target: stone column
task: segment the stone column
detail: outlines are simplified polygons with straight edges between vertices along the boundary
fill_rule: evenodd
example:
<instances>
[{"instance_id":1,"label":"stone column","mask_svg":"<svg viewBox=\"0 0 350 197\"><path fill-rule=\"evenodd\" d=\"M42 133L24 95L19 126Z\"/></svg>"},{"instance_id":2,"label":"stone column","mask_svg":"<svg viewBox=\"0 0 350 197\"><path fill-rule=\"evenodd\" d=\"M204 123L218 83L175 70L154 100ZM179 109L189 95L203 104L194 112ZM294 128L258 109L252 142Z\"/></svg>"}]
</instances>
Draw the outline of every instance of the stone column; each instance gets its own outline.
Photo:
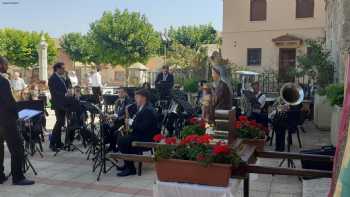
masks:
<instances>
[{"instance_id":1,"label":"stone column","mask_svg":"<svg viewBox=\"0 0 350 197\"><path fill-rule=\"evenodd\" d=\"M38 49L39 65L39 79L41 80L48 81L48 71L47 73L48 66L47 53L48 45L44 36L43 34L41 37L41 41L40 41Z\"/></svg>"}]
</instances>

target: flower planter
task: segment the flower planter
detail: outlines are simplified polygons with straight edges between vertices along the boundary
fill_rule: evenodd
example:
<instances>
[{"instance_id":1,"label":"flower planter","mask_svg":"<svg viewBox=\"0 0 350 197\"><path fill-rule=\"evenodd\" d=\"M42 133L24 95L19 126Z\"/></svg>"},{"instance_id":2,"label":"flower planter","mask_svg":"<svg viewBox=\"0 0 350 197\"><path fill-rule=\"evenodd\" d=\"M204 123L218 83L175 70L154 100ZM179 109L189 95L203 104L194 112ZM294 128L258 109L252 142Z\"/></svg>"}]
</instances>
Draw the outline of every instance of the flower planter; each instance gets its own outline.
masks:
<instances>
[{"instance_id":1,"label":"flower planter","mask_svg":"<svg viewBox=\"0 0 350 197\"><path fill-rule=\"evenodd\" d=\"M264 148L266 141L265 139L240 139L242 140L242 144L253 145L251 146L256 146L256 150L259 151L264 151Z\"/></svg>"},{"instance_id":2,"label":"flower planter","mask_svg":"<svg viewBox=\"0 0 350 197\"><path fill-rule=\"evenodd\" d=\"M168 182L172 182L187 183L204 185L222 187L226 187L228 186L231 173L231 165L223 164L212 164L205 166L195 161L168 159L170 160L161 160L156 162L155 166L158 180Z\"/></svg>"},{"instance_id":3,"label":"flower planter","mask_svg":"<svg viewBox=\"0 0 350 197\"><path fill-rule=\"evenodd\" d=\"M331 139L331 142L333 146L336 146L338 138L339 127L341 114L342 108L338 106L334 106L332 113L331 122L331 131L330 135Z\"/></svg>"},{"instance_id":4,"label":"flower planter","mask_svg":"<svg viewBox=\"0 0 350 197\"><path fill-rule=\"evenodd\" d=\"M314 122L317 128L318 128L321 130L330 130L331 120L329 116L332 112L332 108L326 96L321 96L317 94L315 94L314 107Z\"/></svg>"}]
</instances>

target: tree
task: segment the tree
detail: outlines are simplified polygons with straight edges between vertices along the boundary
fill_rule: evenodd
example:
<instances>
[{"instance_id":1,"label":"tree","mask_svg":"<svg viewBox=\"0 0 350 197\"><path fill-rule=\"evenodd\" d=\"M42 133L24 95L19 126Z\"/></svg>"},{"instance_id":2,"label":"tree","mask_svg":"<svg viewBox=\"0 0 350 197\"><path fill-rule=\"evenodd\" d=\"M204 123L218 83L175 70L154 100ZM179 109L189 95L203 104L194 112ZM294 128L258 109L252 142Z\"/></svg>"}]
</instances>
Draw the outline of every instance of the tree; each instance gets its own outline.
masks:
<instances>
[{"instance_id":1,"label":"tree","mask_svg":"<svg viewBox=\"0 0 350 197\"><path fill-rule=\"evenodd\" d=\"M170 40L181 44L184 46L189 47L193 49L198 50L201 45L206 44L215 44L219 42L219 40L217 36L217 32L211 24L207 24L209 25L204 25L194 26L196 25L188 26L182 26L178 28L174 28L172 27L170 28L169 33Z\"/></svg>"},{"instance_id":2,"label":"tree","mask_svg":"<svg viewBox=\"0 0 350 197\"><path fill-rule=\"evenodd\" d=\"M151 55L156 53L160 46L160 36L154 29L145 16L136 12L122 11L116 10L113 12L105 12L101 18L95 22L91 24L89 34L94 42L96 53L100 54L99 57L101 63L109 63L113 65L123 65L126 69L132 64L138 62L145 63ZM126 73L126 77L128 80L128 70Z\"/></svg>"},{"instance_id":3,"label":"tree","mask_svg":"<svg viewBox=\"0 0 350 197\"><path fill-rule=\"evenodd\" d=\"M69 34L65 34L60 41L60 44L62 48L70 57L73 61L75 63L76 61L83 62L83 60L86 56L85 50L84 49L84 45L85 39L83 35L79 33L67 33Z\"/></svg>"},{"instance_id":4,"label":"tree","mask_svg":"<svg viewBox=\"0 0 350 197\"><path fill-rule=\"evenodd\" d=\"M19 30L13 29L0 29L0 54L6 56L12 64L21 67L26 68L31 67L37 64L38 60L38 46L41 39L41 34L36 32L27 32ZM48 44L48 60L51 64L55 59L57 52L54 39L50 38L48 34L44 34L45 37Z\"/></svg>"}]
</instances>

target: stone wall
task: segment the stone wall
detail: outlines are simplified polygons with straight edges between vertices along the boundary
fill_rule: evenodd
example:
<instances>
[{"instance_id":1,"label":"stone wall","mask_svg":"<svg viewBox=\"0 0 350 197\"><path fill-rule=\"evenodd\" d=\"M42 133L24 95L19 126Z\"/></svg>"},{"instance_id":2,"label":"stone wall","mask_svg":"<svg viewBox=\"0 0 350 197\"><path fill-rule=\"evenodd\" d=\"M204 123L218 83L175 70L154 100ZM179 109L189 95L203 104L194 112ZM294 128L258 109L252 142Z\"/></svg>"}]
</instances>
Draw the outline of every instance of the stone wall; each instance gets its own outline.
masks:
<instances>
[{"instance_id":1,"label":"stone wall","mask_svg":"<svg viewBox=\"0 0 350 197\"><path fill-rule=\"evenodd\" d=\"M349 52L350 46L350 0L326 0L326 13L327 17L326 26L326 44L331 53L332 59L335 63L335 76L336 80L340 82L344 81L345 65L347 65L347 57Z\"/></svg>"}]
</instances>

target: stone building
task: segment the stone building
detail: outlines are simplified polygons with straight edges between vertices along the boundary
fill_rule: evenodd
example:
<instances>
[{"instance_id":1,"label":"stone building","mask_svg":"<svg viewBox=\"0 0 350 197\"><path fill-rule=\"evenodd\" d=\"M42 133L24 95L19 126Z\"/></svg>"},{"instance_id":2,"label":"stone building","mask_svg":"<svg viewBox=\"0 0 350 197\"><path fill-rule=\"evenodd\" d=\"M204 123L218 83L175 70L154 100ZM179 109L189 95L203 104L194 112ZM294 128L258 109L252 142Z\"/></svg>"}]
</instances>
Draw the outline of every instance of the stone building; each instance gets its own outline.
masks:
<instances>
[{"instance_id":1,"label":"stone building","mask_svg":"<svg viewBox=\"0 0 350 197\"><path fill-rule=\"evenodd\" d=\"M326 14L327 18L326 29L326 43L327 47L330 51L332 59L335 64L335 76L336 80L340 82L344 80L344 74L348 59L347 57L349 52L350 46L350 0L326 0Z\"/></svg>"}]
</instances>

